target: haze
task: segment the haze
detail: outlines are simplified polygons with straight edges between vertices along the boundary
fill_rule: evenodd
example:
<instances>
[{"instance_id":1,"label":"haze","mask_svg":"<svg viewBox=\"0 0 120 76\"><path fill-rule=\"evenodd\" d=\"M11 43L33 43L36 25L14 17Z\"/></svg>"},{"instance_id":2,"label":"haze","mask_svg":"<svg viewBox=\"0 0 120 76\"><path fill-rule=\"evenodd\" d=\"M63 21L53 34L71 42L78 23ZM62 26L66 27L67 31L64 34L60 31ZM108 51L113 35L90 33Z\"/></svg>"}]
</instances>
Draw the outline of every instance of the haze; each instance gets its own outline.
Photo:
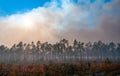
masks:
<instances>
[{"instance_id":1,"label":"haze","mask_svg":"<svg viewBox=\"0 0 120 76\"><path fill-rule=\"evenodd\" d=\"M79 40L83 42L92 42L96 41L101 40L105 42L119 42L120 40L120 0L45 0L47 1L40 0L36 1L32 0L25 0L27 1L21 0L17 2L13 0L14 1L9 2L5 0L1 0L0 5L0 44L4 44L8 46L10 46L21 41L26 42L37 41L39 40L43 42L48 41L52 43L54 43L58 41L63 38L65 38L72 42L75 39Z\"/></svg>"}]
</instances>

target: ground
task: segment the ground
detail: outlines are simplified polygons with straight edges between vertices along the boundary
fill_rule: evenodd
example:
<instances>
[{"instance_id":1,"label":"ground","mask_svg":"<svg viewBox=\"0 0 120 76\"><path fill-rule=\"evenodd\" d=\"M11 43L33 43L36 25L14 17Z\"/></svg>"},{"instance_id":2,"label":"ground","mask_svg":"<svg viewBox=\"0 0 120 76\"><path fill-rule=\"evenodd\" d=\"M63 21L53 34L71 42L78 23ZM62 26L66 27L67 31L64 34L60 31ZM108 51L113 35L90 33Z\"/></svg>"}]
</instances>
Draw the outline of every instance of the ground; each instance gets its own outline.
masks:
<instances>
[{"instance_id":1,"label":"ground","mask_svg":"<svg viewBox=\"0 0 120 76\"><path fill-rule=\"evenodd\" d=\"M120 63L118 62L115 63L114 61L114 63L110 62L104 62L100 63L96 62L83 62L85 63L81 62L75 62L73 63L51 63L37 64L33 63L35 64L3 64L5 63L0 64L0 76L119 76L120 74Z\"/></svg>"}]
</instances>

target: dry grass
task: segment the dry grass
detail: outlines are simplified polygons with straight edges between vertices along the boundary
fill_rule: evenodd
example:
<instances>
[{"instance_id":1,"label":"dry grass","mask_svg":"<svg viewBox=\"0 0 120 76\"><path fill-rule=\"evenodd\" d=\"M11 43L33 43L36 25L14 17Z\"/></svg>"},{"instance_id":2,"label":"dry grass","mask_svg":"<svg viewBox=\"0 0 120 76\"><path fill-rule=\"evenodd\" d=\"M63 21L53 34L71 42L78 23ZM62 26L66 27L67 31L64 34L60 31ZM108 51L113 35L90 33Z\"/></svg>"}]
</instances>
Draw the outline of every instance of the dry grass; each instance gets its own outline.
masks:
<instances>
[{"instance_id":1,"label":"dry grass","mask_svg":"<svg viewBox=\"0 0 120 76\"><path fill-rule=\"evenodd\" d=\"M97 63L93 62L95 63L53 63L37 64L0 64L0 76L81 76L94 75L99 74L101 76L115 76L120 75L120 63L105 63L107 62L101 63Z\"/></svg>"}]
</instances>

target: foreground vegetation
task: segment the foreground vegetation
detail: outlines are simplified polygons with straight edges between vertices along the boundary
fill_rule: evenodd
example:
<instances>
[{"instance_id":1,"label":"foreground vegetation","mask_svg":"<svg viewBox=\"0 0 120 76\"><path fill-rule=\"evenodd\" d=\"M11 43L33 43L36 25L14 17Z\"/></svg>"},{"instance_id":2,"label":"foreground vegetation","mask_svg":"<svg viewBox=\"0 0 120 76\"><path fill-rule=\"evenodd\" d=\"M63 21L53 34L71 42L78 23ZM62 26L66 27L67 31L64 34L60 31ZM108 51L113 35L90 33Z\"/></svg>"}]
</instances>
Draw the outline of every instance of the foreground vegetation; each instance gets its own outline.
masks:
<instances>
[{"instance_id":1,"label":"foreground vegetation","mask_svg":"<svg viewBox=\"0 0 120 76\"><path fill-rule=\"evenodd\" d=\"M52 63L36 64L0 64L0 76L119 76L120 74L120 63L113 63L106 61L108 62L99 63L95 62L87 63Z\"/></svg>"}]
</instances>

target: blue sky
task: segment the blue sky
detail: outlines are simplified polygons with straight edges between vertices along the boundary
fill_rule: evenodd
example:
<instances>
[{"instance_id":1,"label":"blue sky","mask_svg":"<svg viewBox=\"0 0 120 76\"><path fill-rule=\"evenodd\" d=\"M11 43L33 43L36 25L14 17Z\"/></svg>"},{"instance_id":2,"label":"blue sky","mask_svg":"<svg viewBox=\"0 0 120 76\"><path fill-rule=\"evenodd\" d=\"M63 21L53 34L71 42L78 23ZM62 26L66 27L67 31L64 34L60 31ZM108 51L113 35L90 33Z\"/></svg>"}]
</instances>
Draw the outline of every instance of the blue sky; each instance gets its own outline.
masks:
<instances>
[{"instance_id":1,"label":"blue sky","mask_svg":"<svg viewBox=\"0 0 120 76\"><path fill-rule=\"evenodd\" d=\"M42 7L45 3L51 1L49 0L0 0L0 15L8 15L13 14L18 12L22 12L28 10L32 10L34 8L40 7L41 6Z\"/></svg>"},{"instance_id":2,"label":"blue sky","mask_svg":"<svg viewBox=\"0 0 120 76\"><path fill-rule=\"evenodd\" d=\"M62 0L0 0L0 14L1 18L3 16L7 16L18 13L24 13L28 11L32 11L30 10L35 9L39 7L47 7L44 5L48 3L56 2L57 6L56 5L55 9L57 8L61 8L62 6ZM82 21L86 19L89 23L90 26L92 27L96 26L95 23L97 22L93 21L95 20L94 17L93 13L94 14L91 10L90 7L96 7L95 10L95 11L99 11L96 13L99 15L101 15L101 13L105 13L106 12L102 10L104 9L102 8L104 4L109 3L113 2L111 1L113 0L65 0L68 1L72 2L72 3L77 5L80 6L81 9L83 7L84 8L83 11L85 11L90 15L82 19L80 17L81 21ZM95 2L98 3L98 6L94 6ZM48 7L51 7L51 5L48 5ZM53 10L54 12L54 9L50 9Z\"/></svg>"},{"instance_id":3,"label":"blue sky","mask_svg":"<svg viewBox=\"0 0 120 76\"><path fill-rule=\"evenodd\" d=\"M43 7L46 2L49 2L53 0L0 0L0 13L1 17L3 15L8 15L13 14L19 12L25 12L27 10L32 10L33 8L42 7ZM89 3L93 3L99 0L71 0L72 1L77 4L78 3L82 5L85 5L87 1L91 2ZM104 3L107 3L113 1L111 0L103 0ZM59 2L60 2L60 0L56 0Z\"/></svg>"},{"instance_id":4,"label":"blue sky","mask_svg":"<svg viewBox=\"0 0 120 76\"><path fill-rule=\"evenodd\" d=\"M20 41L26 42L35 41L39 40L42 41L56 42L63 38L65 38L72 42L72 40L77 39L84 42L89 42L101 40L105 42L111 42L109 41L118 42L120 41L120 34L119 36L120 30L120 4L120 0L0 0L0 44L5 44L10 45L16 43Z\"/></svg>"}]
</instances>

